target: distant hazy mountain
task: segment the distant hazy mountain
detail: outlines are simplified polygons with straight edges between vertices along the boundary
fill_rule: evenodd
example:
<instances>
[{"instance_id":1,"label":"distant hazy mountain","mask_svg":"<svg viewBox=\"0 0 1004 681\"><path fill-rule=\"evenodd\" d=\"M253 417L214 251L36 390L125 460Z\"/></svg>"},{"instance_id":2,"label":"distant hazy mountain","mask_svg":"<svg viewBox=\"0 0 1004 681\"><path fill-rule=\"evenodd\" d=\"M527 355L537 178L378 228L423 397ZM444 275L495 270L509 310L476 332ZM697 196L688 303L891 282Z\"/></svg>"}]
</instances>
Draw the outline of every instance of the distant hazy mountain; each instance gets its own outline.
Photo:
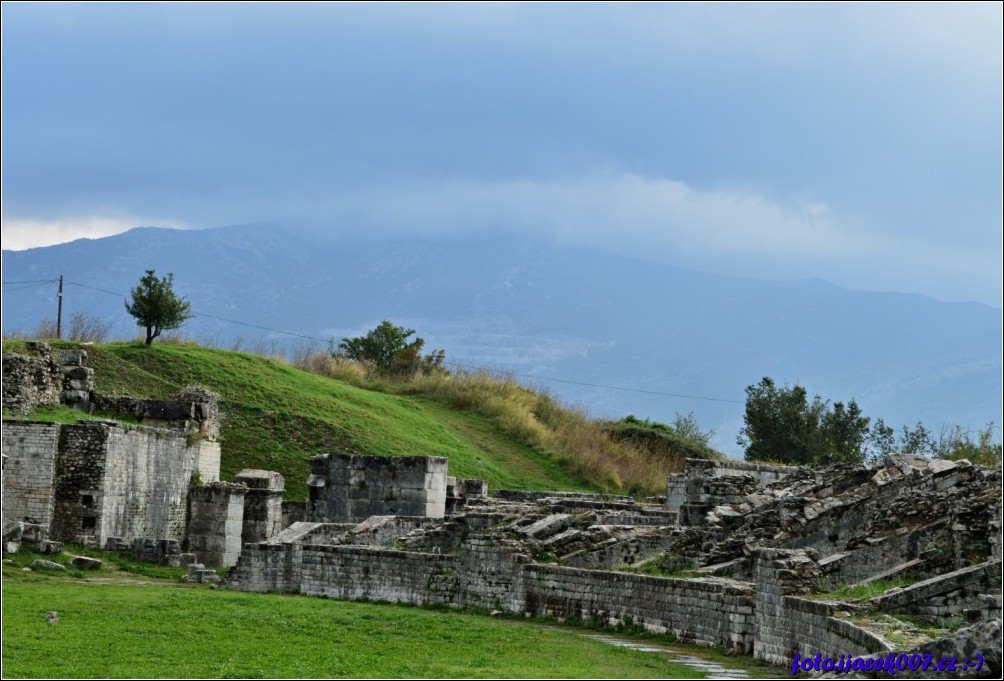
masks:
<instances>
[{"instance_id":1,"label":"distant hazy mountain","mask_svg":"<svg viewBox=\"0 0 1004 681\"><path fill-rule=\"evenodd\" d=\"M495 238L363 240L344 241L271 226L259 225L197 231L138 228L118 236L3 254L3 281L66 278L64 320L80 309L114 321L116 334L133 336L137 332L121 301L146 269L175 273L175 286L200 313L320 338L358 335L385 318L417 330L430 347L444 347L449 361L515 371L528 383L539 377L691 397L674 397L540 380L539 384L598 415L620 416L628 413L668 421L677 413L694 412L703 427L716 429L715 445L736 454L735 437L741 424L745 387L768 375L781 384L797 383L833 401L855 398L866 413L896 426L923 421L930 429L956 423L975 429L1001 417L1001 310L976 303L945 303L915 295L848 291L820 280L780 282L722 277L548 242ZM34 329L41 318L56 316L56 285L4 285L3 331ZM298 343L308 341L200 316L188 324L184 333L228 347L237 336L249 341L265 336Z\"/></svg>"}]
</instances>

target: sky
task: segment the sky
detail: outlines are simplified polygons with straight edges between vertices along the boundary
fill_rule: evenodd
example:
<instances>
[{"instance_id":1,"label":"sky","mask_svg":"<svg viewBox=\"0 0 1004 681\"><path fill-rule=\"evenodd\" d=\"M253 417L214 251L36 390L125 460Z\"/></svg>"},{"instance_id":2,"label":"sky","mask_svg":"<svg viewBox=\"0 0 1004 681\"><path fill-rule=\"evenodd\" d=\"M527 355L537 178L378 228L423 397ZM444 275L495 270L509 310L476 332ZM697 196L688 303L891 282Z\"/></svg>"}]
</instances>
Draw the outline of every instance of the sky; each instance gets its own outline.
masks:
<instances>
[{"instance_id":1,"label":"sky","mask_svg":"<svg viewBox=\"0 0 1004 681\"><path fill-rule=\"evenodd\" d=\"M19 249L117 233L138 225L196 228L267 222L343 235L460 235L485 232L549 236L556 240L727 275L783 279L820 277L850 289L914 292L949 301L975 301L1002 306L1002 11L1001 3L677 4L370 4L2 3L2 248Z\"/></svg>"}]
</instances>

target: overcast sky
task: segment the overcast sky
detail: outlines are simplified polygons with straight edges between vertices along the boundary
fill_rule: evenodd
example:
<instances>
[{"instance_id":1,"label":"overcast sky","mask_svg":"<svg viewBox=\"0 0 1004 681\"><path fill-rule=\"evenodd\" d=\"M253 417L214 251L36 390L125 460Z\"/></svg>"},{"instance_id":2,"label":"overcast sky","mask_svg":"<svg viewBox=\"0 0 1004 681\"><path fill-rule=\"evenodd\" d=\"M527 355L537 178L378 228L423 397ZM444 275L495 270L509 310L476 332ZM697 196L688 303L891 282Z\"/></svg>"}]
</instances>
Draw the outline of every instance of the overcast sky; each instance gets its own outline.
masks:
<instances>
[{"instance_id":1,"label":"overcast sky","mask_svg":"<svg viewBox=\"0 0 1004 681\"><path fill-rule=\"evenodd\" d=\"M2 247L19 249L150 225L198 228L267 221L340 233L443 234L490 231L533 233L708 271L771 278L822 277L849 288L917 292L945 300L1002 304L1002 4L700 4L421 5L417 4L4 4L2 8Z\"/></svg>"}]
</instances>

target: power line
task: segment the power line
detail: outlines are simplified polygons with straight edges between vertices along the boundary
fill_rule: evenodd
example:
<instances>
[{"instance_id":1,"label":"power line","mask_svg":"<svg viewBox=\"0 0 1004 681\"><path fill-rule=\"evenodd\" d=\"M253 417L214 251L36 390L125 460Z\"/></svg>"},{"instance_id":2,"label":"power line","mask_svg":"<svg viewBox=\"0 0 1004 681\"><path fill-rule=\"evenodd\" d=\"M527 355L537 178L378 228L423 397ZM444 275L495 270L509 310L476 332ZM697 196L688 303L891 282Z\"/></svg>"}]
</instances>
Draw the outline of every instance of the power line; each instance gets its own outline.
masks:
<instances>
[{"instance_id":1,"label":"power line","mask_svg":"<svg viewBox=\"0 0 1004 681\"><path fill-rule=\"evenodd\" d=\"M39 283L32 283L23 286L19 286L15 288L5 289L7 293L15 291L23 290L33 288L37 288L39 285ZM52 283L54 282L48 281L46 283Z\"/></svg>"},{"instance_id":2,"label":"power line","mask_svg":"<svg viewBox=\"0 0 1004 681\"><path fill-rule=\"evenodd\" d=\"M268 327L235 320L198 312L192 312L196 316L204 317L235 324L272 332L326 343L330 339L323 339L303 334L275 329Z\"/></svg>"},{"instance_id":3,"label":"power line","mask_svg":"<svg viewBox=\"0 0 1004 681\"><path fill-rule=\"evenodd\" d=\"M533 380L547 381L571 385L618 391L652 395L682 399L691 399L722 403L743 404L742 400L701 396L607 385L557 378L539 376L520 373L512 371L502 371L510 375ZM325 343L330 342L331 338L321 338L305 334L277 329L261 325L199 312L193 311L194 315L265 331ZM65 283L125 298L123 294L76 282L68 281ZM491 373L496 370L455 363L449 365L468 370Z\"/></svg>"},{"instance_id":4,"label":"power line","mask_svg":"<svg viewBox=\"0 0 1004 681\"><path fill-rule=\"evenodd\" d=\"M54 283L58 280L54 279L49 280L34 280L12 281L4 281L0 282L4 285L13 284L29 284L50 283Z\"/></svg>"},{"instance_id":5,"label":"power line","mask_svg":"<svg viewBox=\"0 0 1004 681\"><path fill-rule=\"evenodd\" d=\"M744 404L744 402L739 400L682 394L606 385L526 374L505 370L493 370L480 367L474 367L453 362L447 362L449 366L467 370L510 375L535 380L541 380L581 386L662 396L678 398L693 399L717 402Z\"/></svg>"},{"instance_id":6,"label":"power line","mask_svg":"<svg viewBox=\"0 0 1004 681\"><path fill-rule=\"evenodd\" d=\"M125 294L120 293L107 290L67 280L65 283L79 287L83 288L97 291L113 295L120 297L126 297Z\"/></svg>"}]
</instances>

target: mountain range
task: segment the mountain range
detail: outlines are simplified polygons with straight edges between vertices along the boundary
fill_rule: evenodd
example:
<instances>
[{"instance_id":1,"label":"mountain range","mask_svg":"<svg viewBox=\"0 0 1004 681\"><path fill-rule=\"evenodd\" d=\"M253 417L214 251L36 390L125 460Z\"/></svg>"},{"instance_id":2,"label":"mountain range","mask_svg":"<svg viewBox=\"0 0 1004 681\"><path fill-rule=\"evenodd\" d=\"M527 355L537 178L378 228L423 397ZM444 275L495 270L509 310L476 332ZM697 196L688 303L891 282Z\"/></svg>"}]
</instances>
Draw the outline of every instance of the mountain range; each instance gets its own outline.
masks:
<instances>
[{"instance_id":1,"label":"mountain range","mask_svg":"<svg viewBox=\"0 0 1004 681\"><path fill-rule=\"evenodd\" d=\"M384 319L416 330L430 348L445 348L448 363L510 372L600 416L634 415L664 421L692 412L703 428L716 431L711 444L734 456L740 453L735 440L742 423L744 388L769 375L780 385L797 383L833 402L854 398L867 415L897 427L922 422L931 430L958 424L972 431L1001 418L1002 310L979 303L946 303L918 295L847 290L821 280L774 281L726 277L547 241L503 236L344 238L270 224L199 230L137 228L117 236L3 253L2 330L28 332L56 312L56 283L48 283L64 275L64 322L81 310L111 322L114 336L133 337L137 331L122 302L147 268L174 275L175 287L200 315L186 324L184 335L229 348L264 338L274 345L313 344L322 349L327 339L361 334Z\"/></svg>"}]
</instances>

